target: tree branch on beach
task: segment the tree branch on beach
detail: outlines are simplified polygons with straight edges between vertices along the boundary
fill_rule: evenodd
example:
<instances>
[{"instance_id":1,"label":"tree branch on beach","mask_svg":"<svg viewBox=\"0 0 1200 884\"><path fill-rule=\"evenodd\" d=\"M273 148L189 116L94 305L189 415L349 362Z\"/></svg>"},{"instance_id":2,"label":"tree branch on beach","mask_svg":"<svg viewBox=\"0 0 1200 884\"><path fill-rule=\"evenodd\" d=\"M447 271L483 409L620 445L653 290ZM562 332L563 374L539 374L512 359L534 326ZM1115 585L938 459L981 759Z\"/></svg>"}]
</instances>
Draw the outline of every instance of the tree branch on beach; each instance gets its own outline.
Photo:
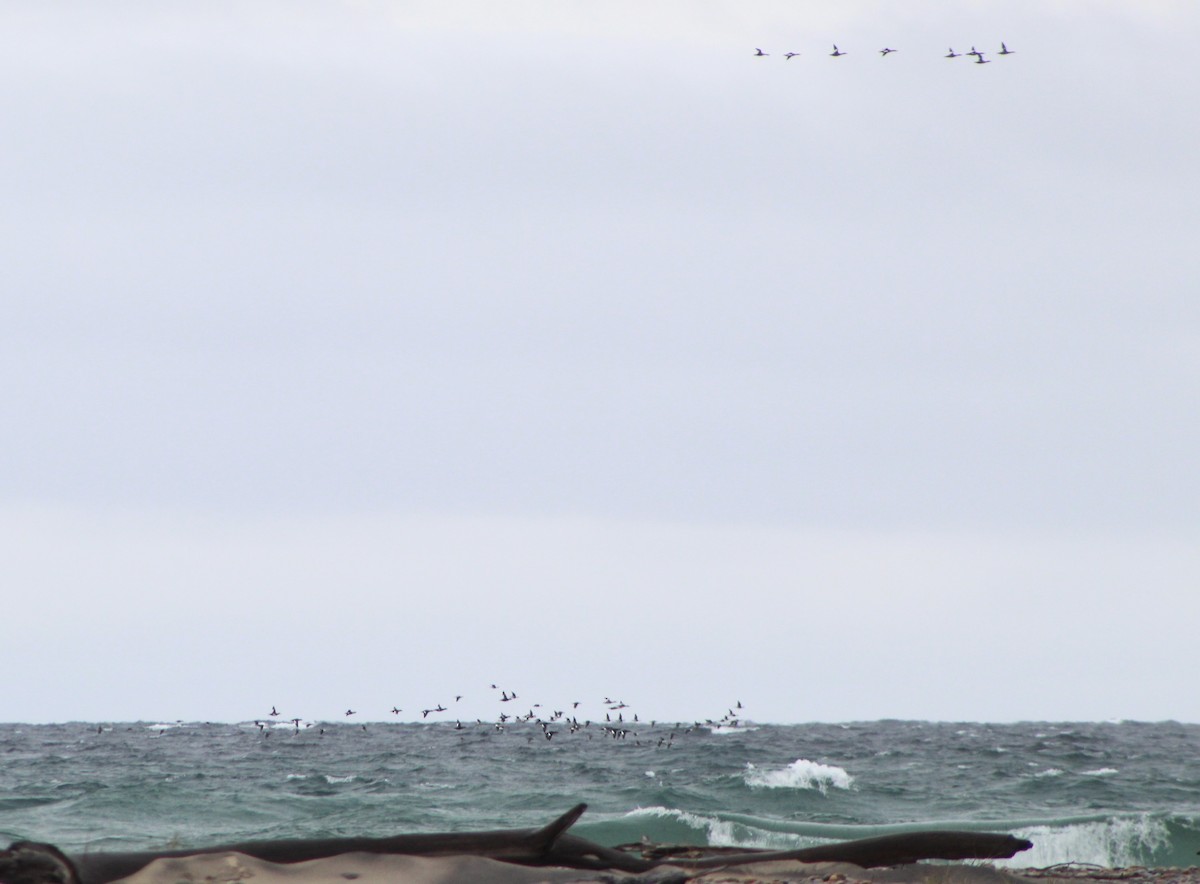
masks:
<instances>
[{"instance_id":1,"label":"tree branch on beach","mask_svg":"<svg viewBox=\"0 0 1200 884\"><path fill-rule=\"evenodd\" d=\"M662 851L652 857L604 846L566 832L585 812L587 804L579 804L542 828L475 832L401 835L379 838L288 839L244 842L201 848L163 851L82 853L68 857L49 845L18 842L0 854L0 879L9 884L27 880L31 884L107 884L138 872L156 859L234 852L272 863L289 864L358 852L435 857L470 855L524 865L645 872L666 865L692 871L768 861L845 862L866 868L906 864L928 859L950 860L1007 858L1032 846L1029 841L1006 835L973 832L931 831L897 834L786 851L750 851L685 858Z\"/></svg>"}]
</instances>

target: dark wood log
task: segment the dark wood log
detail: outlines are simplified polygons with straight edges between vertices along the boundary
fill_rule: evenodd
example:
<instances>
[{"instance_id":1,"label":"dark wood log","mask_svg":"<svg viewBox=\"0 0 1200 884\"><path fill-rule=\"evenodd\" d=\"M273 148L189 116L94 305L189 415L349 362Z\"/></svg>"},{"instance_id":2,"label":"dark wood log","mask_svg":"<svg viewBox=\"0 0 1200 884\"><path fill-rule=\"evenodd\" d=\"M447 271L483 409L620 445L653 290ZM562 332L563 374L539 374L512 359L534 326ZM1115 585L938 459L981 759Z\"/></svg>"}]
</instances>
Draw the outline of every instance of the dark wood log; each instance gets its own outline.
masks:
<instances>
[{"instance_id":1,"label":"dark wood log","mask_svg":"<svg viewBox=\"0 0 1200 884\"><path fill-rule=\"evenodd\" d=\"M159 858L230 852L237 852L269 862L287 864L357 852L430 856L473 855L523 864L543 865L555 842L586 811L586 804L579 804L543 828L473 832L402 835L380 838L289 839L233 843L200 848L161 851L84 853L70 856L82 884L104 884L130 875Z\"/></svg>"},{"instance_id":2,"label":"dark wood log","mask_svg":"<svg viewBox=\"0 0 1200 884\"><path fill-rule=\"evenodd\" d=\"M49 845L16 843L0 856L0 871L9 866L2 880L9 884L105 884L133 874L158 858L237 852L269 862L287 864L358 852L428 856L474 855L524 865L644 872L667 864L691 871L775 860L810 862L843 862L866 867L901 865L925 859L961 860L1007 858L1032 846L1031 842L1008 835L954 831L923 831L871 838L788 851L753 851L715 855L697 859L666 857L649 858L600 845L566 832L586 810L586 804L580 804L542 828L477 832L400 835L382 838L292 839L242 842L201 848L161 851L80 853L68 858Z\"/></svg>"},{"instance_id":3,"label":"dark wood log","mask_svg":"<svg viewBox=\"0 0 1200 884\"><path fill-rule=\"evenodd\" d=\"M1010 858L1018 852L1031 848L1032 842L1009 835L963 831L919 831L855 840L788 851L761 851L688 860L662 860L689 869L709 868L777 860L791 860L803 862L844 862L867 868L907 864L928 859L953 860Z\"/></svg>"},{"instance_id":4,"label":"dark wood log","mask_svg":"<svg viewBox=\"0 0 1200 884\"><path fill-rule=\"evenodd\" d=\"M0 880L7 884L79 884L78 873L70 859L52 845L43 843L21 841L12 843L6 850L0 852Z\"/></svg>"}]
</instances>

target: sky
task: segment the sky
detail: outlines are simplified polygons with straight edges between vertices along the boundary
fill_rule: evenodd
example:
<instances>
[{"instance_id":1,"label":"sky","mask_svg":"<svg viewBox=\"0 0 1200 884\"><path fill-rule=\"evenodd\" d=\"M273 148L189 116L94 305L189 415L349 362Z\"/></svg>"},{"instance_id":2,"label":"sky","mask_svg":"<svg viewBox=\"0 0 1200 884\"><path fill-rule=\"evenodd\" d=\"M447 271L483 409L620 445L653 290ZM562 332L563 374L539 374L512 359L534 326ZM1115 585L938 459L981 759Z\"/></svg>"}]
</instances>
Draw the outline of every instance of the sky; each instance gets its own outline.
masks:
<instances>
[{"instance_id":1,"label":"sky","mask_svg":"<svg viewBox=\"0 0 1200 884\"><path fill-rule=\"evenodd\" d=\"M738 701L755 721L1200 719L1193 650L1200 616L1200 234L1195 3L1080 0L654 2L523 0L73 3L17 0L0 8L0 580L6 588L0 721L250 720L277 709L292 718L412 719L441 702L447 719L497 716L495 685L551 707L621 698L648 719L715 719Z\"/></svg>"}]
</instances>

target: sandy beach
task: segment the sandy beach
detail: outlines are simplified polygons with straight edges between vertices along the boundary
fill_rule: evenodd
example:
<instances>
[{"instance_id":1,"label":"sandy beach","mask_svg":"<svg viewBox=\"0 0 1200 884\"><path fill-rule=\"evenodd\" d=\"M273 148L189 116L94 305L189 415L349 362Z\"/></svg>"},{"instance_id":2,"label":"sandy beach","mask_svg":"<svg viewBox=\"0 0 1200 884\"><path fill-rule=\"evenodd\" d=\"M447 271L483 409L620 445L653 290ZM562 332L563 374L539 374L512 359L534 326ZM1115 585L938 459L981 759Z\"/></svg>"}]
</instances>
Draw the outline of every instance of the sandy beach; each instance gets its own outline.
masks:
<instances>
[{"instance_id":1,"label":"sandy beach","mask_svg":"<svg viewBox=\"0 0 1200 884\"><path fill-rule=\"evenodd\" d=\"M133 884L231 884L253 881L257 884L402 884L532 884L539 882L592 882L596 884L696 882L707 884L816 884L1020 884L1034 880L1040 884L1060 882L1108 884L1115 881L1142 884L1200 884L1200 869L1106 868L1068 865L1039 869L1000 870L989 864L918 864L871 870L843 863L805 863L782 861L747 864L697 872L667 865L639 874L546 867L529 867L473 856L427 857L357 853L293 864L269 863L240 854L228 853L158 860L123 881Z\"/></svg>"}]
</instances>

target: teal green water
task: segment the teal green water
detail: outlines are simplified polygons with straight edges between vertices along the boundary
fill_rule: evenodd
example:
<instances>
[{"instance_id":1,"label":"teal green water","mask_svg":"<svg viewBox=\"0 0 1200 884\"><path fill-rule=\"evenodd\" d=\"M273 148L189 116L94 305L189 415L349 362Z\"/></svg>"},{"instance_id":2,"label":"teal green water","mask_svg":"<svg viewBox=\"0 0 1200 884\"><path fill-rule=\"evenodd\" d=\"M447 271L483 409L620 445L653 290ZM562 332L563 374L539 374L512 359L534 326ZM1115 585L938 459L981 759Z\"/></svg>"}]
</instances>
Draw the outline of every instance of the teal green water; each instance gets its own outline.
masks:
<instances>
[{"instance_id":1,"label":"teal green water","mask_svg":"<svg viewBox=\"0 0 1200 884\"><path fill-rule=\"evenodd\" d=\"M574 731L560 725L551 740L535 722L497 730L492 724L338 724L260 729L254 724L130 724L0 725L0 838L48 841L70 851L191 846L247 839L503 828L540 825L582 800L590 809L573 831L608 845L637 840L785 848L918 828L968 828L1017 834L1035 843L1010 863L1022 867L1074 862L1114 865L1194 866L1200 858L1200 726L1175 723L972 724L884 721L848 724L768 725L713 730L682 725L630 725L622 738L595 724Z\"/></svg>"}]
</instances>

